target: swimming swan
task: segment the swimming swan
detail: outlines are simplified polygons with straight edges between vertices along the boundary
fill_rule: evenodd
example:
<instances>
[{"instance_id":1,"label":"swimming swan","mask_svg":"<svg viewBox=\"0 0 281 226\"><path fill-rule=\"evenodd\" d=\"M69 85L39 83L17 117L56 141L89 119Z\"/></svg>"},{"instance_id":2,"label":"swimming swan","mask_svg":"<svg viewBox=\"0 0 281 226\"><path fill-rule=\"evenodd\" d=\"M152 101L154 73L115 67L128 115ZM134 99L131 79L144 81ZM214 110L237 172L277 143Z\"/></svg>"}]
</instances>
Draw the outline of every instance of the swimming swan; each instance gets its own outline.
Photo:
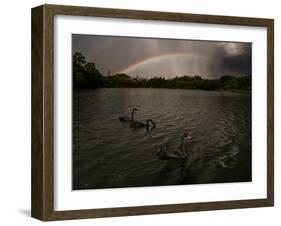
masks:
<instances>
[{"instance_id":1,"label":"swimming swan","mask_svg":"<svg viewBox=\"0 0 281 226\"><path fill-rule=\"evenodd\" d=\"M189 140L193 138L192 137L190 133L184 133L180 141L180 145L178 149L170 149L168 145L161 145L158 151L157 152L157 156L158 156L163 159L169 159L167 158L174 159L184 159L188 157L188 154L186 150L184 150L184 144L185 140Z\"/></svg>"},{"instance_id":2,"label":"swimming swan","mask_svg":"<svg viewBox=\"0 0 281 226\"><path fill-rule=\"evenodd\" d=\"M146 123L145 123L137 121L134 121L130 123L130 127L133 128L141 128L146 127L147 130L148 128L149 130L150 126L151 123L151 127L154 128L156 127L156 125L153 121L152 119L150 119L146 120Z\"/></svg>"},{"instance_id":3,"label":"swimming swan","mask_svg":"<svg viewBox=\"0 0 281 226\"><path fill-rule=\"evenodd\" d=\"M134 117L135 111L139 111L138 110L137 108L133 108L131 114L131 118L126 116L119 117L119 121L122 122L134 122Z\"/></svg>"}]
</instances>

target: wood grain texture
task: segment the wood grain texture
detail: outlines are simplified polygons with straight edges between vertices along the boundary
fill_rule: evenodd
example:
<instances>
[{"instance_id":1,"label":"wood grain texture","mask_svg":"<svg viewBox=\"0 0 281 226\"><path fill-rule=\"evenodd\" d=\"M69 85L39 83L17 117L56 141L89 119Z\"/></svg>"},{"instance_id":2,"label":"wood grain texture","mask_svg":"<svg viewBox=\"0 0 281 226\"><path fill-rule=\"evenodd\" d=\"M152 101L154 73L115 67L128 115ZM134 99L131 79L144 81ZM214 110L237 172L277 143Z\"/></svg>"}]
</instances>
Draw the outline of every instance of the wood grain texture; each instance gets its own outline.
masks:
<instances>
[{"instance_id":1,"label":"wood grain texture","mask_svg":"<svg viewBox=\"0 0 281 226\"><path fill-rule=\"evenodd\" d=\"M53 205L53 165L53 111L53 14L48 13L45 6L40 6L32 9L32 200L31 215L37 219L46 220L54 208Z\"/></svg>"},{"instance_id":2,"label":"wood grain texture","mask_svg":"<svg viewBox=\"0 0 281 226\"><path fill-rule=\"evenodd\" d=\"M32 43L31 47L32 55L32 90L31 94L32 102L32 145L32 155L31 164L32 162L31 171L32 175L31 180L31 215L36 218L43 219L44 198L43 197L44 193L43 184L43 164L44 160L43 151L43 88L43 5L32 10Z\"/></svg>"},{"instance_id":3,"label":"wood grain texture","mask_svg":"<svg viewBox=\"0 0 281 226\"><path fill-rule=\"evenodd\" d=\"M208 15L198 14L178 13L174 13L154 11L129 10L125 9L98 8L90 7L68 6L63 5L45 5L46 8L51 11L55 14L64 15L89 16L104 17L133 19L150 20L166 21L189 22L203 23L222 24L231 25L254 26L266 26L271 19L240 17L222 16Z\"/></svg>"},{"instance_id":4,"label":"wood grain texture","mask_svg":"<svg viewBox=\"0 0 281 226\"><path fill-rule=\"evenodd\" d=\"M272 206L268 199L257 199L255 200L227 201L217 202L193 203L176 204L164 205L147 206L129 207L115 208L93 209L82 210L60 211L56 211L50 214L49 218L46 220L62 220L77 219L94 218L109 217L128 216L143 215L154 214L177 213L181 212L202 211L218 210L227 209L248 208L259 207Z\"/></svg>"},{"instance_id":5,"label":"wood grain texture","mask_svg":"<svg viewBox=\"0 0 281 226\"><path fill-rule=\"evenodd\" d=\"M204 15L145 11L83 7L52 5L43 5L32 9L32 203L32 216L38 219L46 221L51 220L59 220L89 218L150 214L154 214L209 210L228 209L273 206L274 202L274 21L270 19ZM230 201L197 203L187 203L167 205L146 206L115 208L70 210L72 211L54 211L54 179L53 134L54 120L53 116L54 106L53 100L54 94L54 88L53 79L54 73L53 69L54 35L54 15L65 15L88 16L150 20L205 23L231 25L252 26L267 27L267 141L267 199L261 199Z\"/></svg>"},{"instance_id":6,"label":"wood grain texture","mask_svg":"<svg viewBox=\"0 0 281 226\"><path fill-rule=\"evenodd\" d=\"M267 197L273 207L274 203L274 20L269 20L267 26Z\"/></svg>"}]
</instances>

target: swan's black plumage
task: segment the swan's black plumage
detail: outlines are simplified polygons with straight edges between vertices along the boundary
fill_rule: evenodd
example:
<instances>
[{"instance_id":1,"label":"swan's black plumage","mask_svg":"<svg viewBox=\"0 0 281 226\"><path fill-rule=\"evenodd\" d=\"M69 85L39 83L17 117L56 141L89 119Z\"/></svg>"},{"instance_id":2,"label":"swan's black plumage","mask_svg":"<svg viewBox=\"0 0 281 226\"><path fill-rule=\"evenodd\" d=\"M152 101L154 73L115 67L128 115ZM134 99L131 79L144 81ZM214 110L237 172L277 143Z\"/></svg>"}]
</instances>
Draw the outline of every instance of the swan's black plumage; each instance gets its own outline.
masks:
<instances>
[{"instance_id":1,"label":"swan's black plumage","mask_svg":"<svg viewBox=\"0 0 281 226\"><path fill-rule=\"evenodd\" d=\"M131 112L131 118L127 116L123 116L119 117L119 121L122 122L134 122L134 115L135 111L139 110L137 108L133 108Z\"/></svg>"},{"instance_id":2,"label":"swan's black plumage","mask_svg":"<svg viewBox=\"0 0 281 226\"><path fill-rule=\"evenodd\" d=\"M175 149L171 149L168 145L162 145L160 146L158 152L157 150L157 155L162 159L184 159L188 157L188 155L187 151L184 147L184 143L185 139L191 139L191 135L189 133L185 133L181 138L180 143L180 145L178 149L174 148Z\"/></svg>"},{"instance_id":3,"label":"swan's black plumage","mask_svg":"<svg viewBox=\"0 0 281 226\"><path fill-rule=\"evenodd\" d=\"M151 126L152 128L156 127L156 125L153 121L152 119L150 119L146 120L146 123L145 123L137 121L134 121L130 123L130 127L133 128L142 128L146 127L148 129L150 128L150 124L152 124Z\"/></svg>"}]
</instances>

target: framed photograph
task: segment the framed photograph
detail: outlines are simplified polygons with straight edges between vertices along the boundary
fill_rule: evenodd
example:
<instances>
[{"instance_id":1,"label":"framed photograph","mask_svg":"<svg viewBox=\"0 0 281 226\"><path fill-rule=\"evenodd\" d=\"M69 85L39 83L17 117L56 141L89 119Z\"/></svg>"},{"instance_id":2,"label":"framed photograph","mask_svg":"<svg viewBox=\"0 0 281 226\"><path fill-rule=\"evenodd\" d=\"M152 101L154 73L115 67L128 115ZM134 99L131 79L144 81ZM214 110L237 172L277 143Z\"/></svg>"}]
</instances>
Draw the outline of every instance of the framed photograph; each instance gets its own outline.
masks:
<instances>
[{"instance_id":1,"label":"framed photograph","mask_svg":"<svg viewBox=\"0 0 281 226\"><path fill-rule=\"evenodd\" d=\"M268 19L174 13L52 5L43 5L32 9L32 216L43 221L105 217L195 211L274 206L274 20Z\"/></svg>"}]
</instances>

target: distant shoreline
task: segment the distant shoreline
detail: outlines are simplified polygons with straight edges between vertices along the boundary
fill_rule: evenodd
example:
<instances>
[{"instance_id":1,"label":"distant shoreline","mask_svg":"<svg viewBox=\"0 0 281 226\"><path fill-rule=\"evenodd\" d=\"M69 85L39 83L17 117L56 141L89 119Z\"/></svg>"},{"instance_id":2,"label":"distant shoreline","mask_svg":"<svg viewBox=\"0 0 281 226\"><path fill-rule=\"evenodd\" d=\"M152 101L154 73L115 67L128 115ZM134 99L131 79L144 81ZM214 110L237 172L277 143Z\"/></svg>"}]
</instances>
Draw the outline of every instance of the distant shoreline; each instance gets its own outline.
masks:
<instances>
[{"instance_id":1,"label":"distant shoreline","mask_svg":"<svg viewBox=\"0 0 281 226\"><path fill-rule=\"evenodd\" d=\"M171 78L165 78L165 76L151 76L151 78L144 78L136 76L132 77L124 73L110 74L110 71L106 77L97 69L95 63L91 62L86 62L85 57L80 53L76 52L73 56L73 87L78 89L83 88L130 88L158 88L179 89L202 90L209 90L220 91L218 90L236 91L241 92L240 90L246 91L250 92L252 84L252 79L251 75L244 75L238 76L228 75L224 75L219 78L215 79L210 79L204 78L199 75L186 75L178 76Z\"/></svg>"},{"instance_id":2,"label":"distant shoreline","mask_svg":"<svg viewBox=\"0 0 281 226\"><path fill-rule=\"evenodd\" d=\"M251 94L251 91L253 90L225 90L227 89L214 90L196 89L192 89L174 88L169 88L163 87L159 88L151 87L100 87L98 88L75 88L72 90L92 90L109 89L163 89L176 90L180 90L197 91L203 91L220 92L224 92L241 93L246 93Z\"/></svg>"}]
</instances>

